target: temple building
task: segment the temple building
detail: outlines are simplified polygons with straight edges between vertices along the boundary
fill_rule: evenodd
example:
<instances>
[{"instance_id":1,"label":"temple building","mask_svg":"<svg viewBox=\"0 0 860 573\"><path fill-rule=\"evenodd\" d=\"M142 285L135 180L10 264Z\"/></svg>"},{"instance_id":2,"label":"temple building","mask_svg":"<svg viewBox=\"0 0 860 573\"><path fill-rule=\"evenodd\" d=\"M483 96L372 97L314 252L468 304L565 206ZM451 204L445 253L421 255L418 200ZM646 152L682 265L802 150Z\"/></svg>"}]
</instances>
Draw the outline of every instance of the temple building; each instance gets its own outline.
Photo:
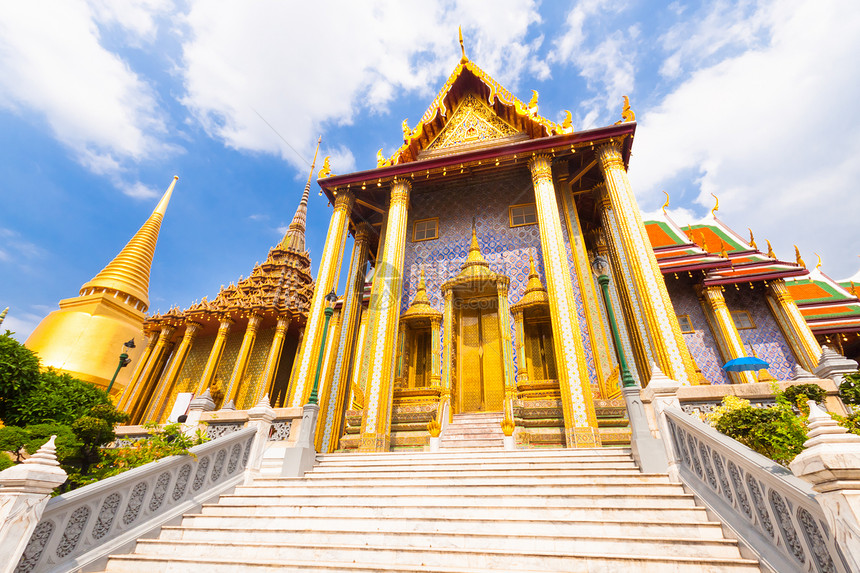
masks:
<instances>
[{"instance_id":1,"label":"temple building","mask_svg":"<svg viewBox=\"0 0 860 573\"><path fill-rule=\"evenodd\" d=\"M169 187L148 219L116 257L91 280L82 286L78 296L60 301L59 308L45 317L27 339L25 345L40 355L42 364L72 375L104 389L116 378L112 393L117 392L126 386L130 377L128 369L119 367L119 355L124 352L132 362L137 362L142 351L142 328L149 305L148 291L151 266L162 222L178 177L174 177ZM136 339L138 344L131 348L130 342Z\"/></svg>"}]
</instances>

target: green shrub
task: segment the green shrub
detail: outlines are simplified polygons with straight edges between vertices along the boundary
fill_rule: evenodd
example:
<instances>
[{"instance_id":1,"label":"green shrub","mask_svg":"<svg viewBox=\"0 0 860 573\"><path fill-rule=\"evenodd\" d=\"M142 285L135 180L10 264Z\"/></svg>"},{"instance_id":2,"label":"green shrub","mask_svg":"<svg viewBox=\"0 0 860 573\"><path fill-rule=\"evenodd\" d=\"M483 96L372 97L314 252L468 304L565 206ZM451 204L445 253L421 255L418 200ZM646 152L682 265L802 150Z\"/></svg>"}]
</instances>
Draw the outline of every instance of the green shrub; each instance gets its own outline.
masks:
<instances>
[{"instance_id":1,"label":"green shrub","mask_svg":"<svg viewBox=\"0 0 860 573\"><path fill-rule=\"evenodd\" d=\"M112 476L168 456L189 454L189 448L209 441L203 432L198 430L196 436L190 437L182 433L182 424L172 424L160 429L154 424L145 425L151 432L150 436L124 447L113 450L105 450L103 461L98 464L95 472L101 478Z\"/></svg>"},{"instance_id":2,"label":"green shrub","mask_svg":"<svg viewBox=\"0 0 860 573\"><path fill-rule=\"evenodd\" d=\"M22 428L14 426L0 427L0 451L7 452L15 456L15 461L20 463L22 455L21 451L24 446L29 440L29 434Z\"/></svg>"},{"instance_id":3,"label":"green shrub","mask_svg":"<svg viewBox=\"0 0 860 573\"><path fill-rule=\"evenodd\" d=\"M797 404L800 396L804 396L808 399L810 399L817 403L822 403L827 393L821 387L816 384L799 384L797 385L789 386L782 393L791 404ZM801 401L805 404L805 400Z\"/></svg>"},{"instance_id":4,"label":"green shrub","mask_svg":"<svg viewBox=\"0 0 860 573\"><path fill-rule=\"evenodd\" d=\"M0 452L0 471L1 471L16 464L12 460L8 455L8 454L4 452Z\"/></svg>"},{"instance_id":5,"label":"green shrub","mask_svg":"<svg viewBox=\"0 0 860 573\"><path fill-rule=\"evenodd\" d=\"M845 428L850 432L855 434L860 435L860 409L847 416L841 416L834 414L830 414L834 419L838 421L839 425Z\"/></svg>"},{"instance_id":6,"label":"green shrub","mask_svg":"<svg viewBox=\"0 0 860 573\"><path fill-rule=\"evenodd\" d=\"M845 404L857 405L860 406L860 371L844 376L845 380L839 385L839 395Z\"/></svg>"},{"instance_id":7,"label":"green shrub","mask_svg":"<svg viewBox=\"0 0 860 573\"><path fill-rule=\"evenodd\" d=\"M771 408L754 408L749 406L729 411L719 417L715 426L718 431L733 438L757 452L785 466L803 450L803 444L806 440L806 429L802 420L786 404L778 404Z\"/></svg>"}]
</instances>

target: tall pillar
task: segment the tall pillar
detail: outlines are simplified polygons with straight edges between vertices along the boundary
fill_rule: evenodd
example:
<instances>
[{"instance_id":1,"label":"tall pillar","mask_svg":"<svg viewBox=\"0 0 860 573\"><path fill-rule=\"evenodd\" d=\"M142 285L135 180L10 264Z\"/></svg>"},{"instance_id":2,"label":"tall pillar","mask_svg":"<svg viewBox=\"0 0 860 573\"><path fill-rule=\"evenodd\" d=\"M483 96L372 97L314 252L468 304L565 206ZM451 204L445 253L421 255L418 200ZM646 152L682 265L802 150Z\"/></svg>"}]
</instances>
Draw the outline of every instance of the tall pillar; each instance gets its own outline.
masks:
<instances>
[{"instance_id":1,"label":"tall pillar","mask_svg":"<svg viewBox=\"0 0 860 573\"><path fill-rule=\"evenodd\" d=\"M141 423L154 387L158 380L160 371L165 359L165 354L169 341L175 330L174 326L162 325L158 339L141 377L132 394L126 404L126 408L130 415L131 424Z\"/></svg>"},{"instance_id":2,"label":"tall pillar","mask_svg":"<svg viewBox=\"0 0 860 573\"><path fill-rule=\"evenodd\" d=\"M151 405L146 415L147 419L159 421L173 392L174 387L193 343L195 337L201 326L198 322L191 321L186 322L184 335L178 347L174 352L174 356L166 373L162 378L156 390L154 399L150 401Z\"/></svg>"},{"instance_id":3,"label":"tall pillar","mask_svg":"<svg viewBox=\"0 0 860 573\"><path fill-rule=\"evenodd\" d=\"M318 272L304 336L297 358L297 366L290 382L289 395L287 403L292 407L303 406L307 401L312 389L316 366L318 361L323 330L325 297L337 285L348 229L349 218L354 202L354 195L346 190L337 195Z\"/></svg>"},{"instance_id":4,"label":"tall pillar","mask_svg":"<svg viewBox=\"0 0 860 573\"><path fill-rule=\"evenodd\" d=\"M513 363L510 316L508 293L508 283L500 281L497 285L498 311L504 377L504 407L506 419L513 421L513 401L516 396L516 382L513 371Z\"/></svg>"},{"instance_id":5,"label":"tall pillar","mask_svg":"<svg viewBox=\"0 0 860 573\"><path fill-rule=\"evenodd\" d=\"M666 375L684 385L690 385L697 377L695 367L685 343L661 273L643 224L622 159L620 144L612 142L597 148L597 156L605 181L607 192L611 206L616 215L619 241L630 268L624 270L630 273L642 308L642 319L647 328L655 360Z\"/></svg>"},{"instance_id":6,"label":"tall pillar","mask_svg":"<svg viewBox=\"0 0 860 573\"><path fill-rule=\"evenodd\" d=\"M438 316L431 319L431 364L430 387L436 389L440 389L441 383L440 365L441 361L440 350L440 341L441 331L440 333L442 319Z\"/></svg>"},{"instance_id":7,"label":"tall pillar","mask_svg":"<svg viewBox=\"0 0 860 573\"><path fill-rule=\"evenodd\" d=\"M565 426L566 447L592 447L601 445L587 368L583 342L581 338L566 252L564 247L559 208L552 179L551 157L547 155L535 155L529 162L536 199L536 206L545 271L550 302L550 310L554 347L560 384Z\"/></svg>"},{"instance_id":8,"label":"tall pillar","mask_svg":"<svg viewBox=\"0 0 860 573\"><path fill-rule=\"evenodd\" d=\"M128 384L124 389L117 404L117 409L121 411L125 410L130 399L141 379L149 359L157 343L159 336L154 333L152 333L148 344L143 353L139 358L134 372Z\"/></svg>"},{"instance_id":9,"label":"tall pillar","mask_svg":"<svg viewBox=\"0 0 860 573\"><path fill-rule=\"evenodd\" d=\"M796 303L788 291L783 279L769 281L767 289L766 299L784 335L801 367L810 372L814 370L818 364L822 349L798 308Z\"/></svg>"},{"instance_id":10,"label":"tall pillar","mask_svg":"<svg viewBox=\"0 0 860 573\"><path fill-rule=\"evenodd\" d=\"M720 286L701 286L697 288L700 302L711 325L713 333L723 353L723 358L727 361L746 356L746 349L727 306ZM744 372L730 372L729 375L735 383L754 383L758 380L752 371Z\"/></svg>"},{"instance_id":11,"label":"tall pillar","mask_svg":"<svg viewBox=\"0 0 860 573\"><path fill-rule=\"evenodd\" d=\"M365 271L367 266L369 241L372 229L364 222L356 230L341 314L341 328L337 346L337 353L331 379L323 381L328 386L322 394L327 400L322 401L319 416L322 423L318 425L317 434L318 452L333 452L337 447L338 440L342 434L342 421L347 407L346 400L349 394L350 368L355 347L365 283Z\"/></svg>"},{"instance_id":12,"label":"tall pillar","mask_svg":"<svg viewBox=\"0 0 860 573\"><path fill-rule=\"evenodd\" d=\"M408 180L396 178L392 183L382 259L378 261L373 283L370 307L372 331L367 335L371 345L368 366L368 377L365 389L365 406L362 419L360 450L365 451L388 451L390 438L389 429L394 354L401 304L409 196L412 187Z\"/></svg>"},{"instance_id":13,"label":"tall pillar","mask_svg":"<svg viewBox=\"0 0 860 573\"><path fill-rule=\"evenodd\" d=\"M278 317L275 331L263 372L255 401L257 404L265 396L272 397L280 357L282 352L286 330L289 326L290 322L290 318L287 314Z\"/></svg>"},{"instance_id":14,"label":"tall pillar","mask_svg":"<svg viewBox=\"0 0 860 573\"><path fill-rule=\"evenodd\" d=\"M254 344L261 319L260 315L254 313L249 316L247 325L234 367L229 384L228 388L225 394L225 400L236 402Z\"/></svg>"},{"instance_id":15,"label":"tall pillar","mask_svg":"<svg viewBox=\"0 0 860 573\"><path fill-rule=\"evenodd\" d=\"M230 318L225 316L221 318L218 331L203 372L196 394L198 396L208 389L213 381L218 369L221 357L223 353L226 338L234 321Z\"/></svg>"}]
</instances>

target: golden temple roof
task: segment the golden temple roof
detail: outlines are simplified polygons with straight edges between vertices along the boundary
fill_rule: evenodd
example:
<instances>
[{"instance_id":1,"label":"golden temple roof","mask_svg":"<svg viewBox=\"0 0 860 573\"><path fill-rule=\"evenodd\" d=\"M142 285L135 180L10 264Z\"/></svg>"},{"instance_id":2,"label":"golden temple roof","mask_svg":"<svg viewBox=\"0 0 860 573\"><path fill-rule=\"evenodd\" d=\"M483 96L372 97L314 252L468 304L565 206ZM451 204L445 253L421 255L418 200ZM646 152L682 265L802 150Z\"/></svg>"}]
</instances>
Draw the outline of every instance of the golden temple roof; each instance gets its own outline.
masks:
<instances>
[{"instance_id":1,"label":"golden temple roof","mask_svg":"<svg viewBox=\"0 0 860 573\"><path fill-rule=\"evenodd\" d=\"M143 304L145 309L149 306L148 290L151 267L161 224L178 177L176 175L149 218L116 257L100 272L91 280L81 287L81 294L92 288L99 288L114 291L132 296Z\"/></svg>"},{"instance_id":2,"label":"golden temple roof","mask_svg":"<svg viewBox=\"0 0 860 573\"><path fill-rule=\"evenodd\" d=\"M426 293L425 278L423 268L420 273L420 277L419 282L413 302L402 316L406 320L418 318L426 318L441 317L442 313L432 307Z\"/></svg>"},{"instance_id":3,"label":"golden temple roof","mask_svg":"<svg viewBox=\"0 0 860 573\"><path fill-rule=\"evenodd\" d=\"M547 305L549 301L548 293L541 281L539 275L536 270L533 257L530 253L530 272L528 281L522 298L515 304L511 306L511 310L514 311L538 305Z\"/></svg>"}]
</instances>

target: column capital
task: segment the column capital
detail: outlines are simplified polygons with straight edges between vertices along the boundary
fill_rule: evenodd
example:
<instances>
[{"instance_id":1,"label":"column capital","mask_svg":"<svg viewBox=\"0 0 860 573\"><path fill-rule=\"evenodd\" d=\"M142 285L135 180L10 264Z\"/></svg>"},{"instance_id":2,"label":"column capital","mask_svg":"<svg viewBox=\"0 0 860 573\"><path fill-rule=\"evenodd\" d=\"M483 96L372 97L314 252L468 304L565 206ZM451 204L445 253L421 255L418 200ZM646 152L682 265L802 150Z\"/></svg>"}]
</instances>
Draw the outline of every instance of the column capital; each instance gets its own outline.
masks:
<instances>
[{"instance_id":1,"label":"column capital","mask_svg":"<svg viewBox=\"0 0 860 573\"><path fill-rule=\"evenodd\" d=\"M411 182L407 179L397 177L392 182L390 193L390 208L402 203L408 207L409 195L412 188Z\"/></svg>"},{"instance_id":2,"label":"column capital","mask_svg":"<svg viewBox=\"0 0 860 573\"><path fill-rule=\"evenodd\" d=\"M532 175L533 183L543 179L551 179L552 175L551 168L552 157L547 154L537 154L528 160L528 165Z\"/></svg>"},{"instance_id":3,"label":"column capital","mask_svg":"<svg viewBox=\"0 0 860 573\"><path fill-rule=\"evenodd\" d=\"M277 319L276 328L276 333L284 333L289 326L291 321L291 316L284 314L286 315L279 315Z\"/></svg>"},{"instance_id":4,"label":"column capital","mask_svg":"<svg viewBox=\"0 0 860 573\"><path fill-rule=\"evenodd\" d=\"M219 327L218 331L220 335L222 333L226 334L235 321L228 316L223 316L219 318Z\"/></svg>"},{"instance_id":5,"label":"column capital","mask_svg":"<svg viewBox=\"0 0 860 573\"><path fill-rule=\"evenodd\" d=\"M259 327L261 320L261 314L253 313L248 317L248 321L246 329L256 331Z\"/></svg>"},{"instance_id":6,"label":"column capital","mask_svg":"<svg viewBox=\"0 0 860 573\"><path fill-rule=\"evenodd\" d=\"M712 308L717 309L727 308L727 307L721 286L717 285L695 285L695 289L699 297L703 300L709 303Z\"/></svg>"},{"instance_id":7,"label":"column capital","mask_svg":"<svg viewBox=\"0 0 860 573\"><path fill-rule=\"evenodd\" d=\"M193 321L187 321L185 324L185 330L183 338L188 339L193 339L202 327L200 323Z\"/></svg>"},{"instance_id":8,"label":"column capital","mask_svg":"<svg viewBox=\"0 0 860 573\"><path fill-rule=\"evenodd\" d=\"M613 167L624 169L623 160L621 150L621 143L613 141L599 146L596 150L596 154L603 170Z\"/></svg>"},{"instance_id":9,"label":"column capital","mask_svg":"<svg viewBox=\"0 0 860 573\"><path fill-rule=\"evenodd\" d=\"M340 191L335 198L333 206L334 211L342 211L340 210L350 211L353 205L354 199L354 194L350 191Z\"/></svg>"},{"instance_id":10,"label":"column capital","mask_svg":"<svg viewBox=\"0 0 860 573\"><path fill-rule=\"evenodd\" d=\"M437 329L441 326L442 322L442 317L440 316L434 316L430 318L431 326L432 328L436 328Z\"/></svg>"},{"instance_id":11,"label":"column capital","mask_svg":"<svg viewBox=\"0 0 860 573\"><path fill-rule=\"evenodd\" d=\"M355 243L362 244L368 243L373 232L371 227L367 222L363 222L358 225L355 234Z\"/></svg>"}]
</instances>

